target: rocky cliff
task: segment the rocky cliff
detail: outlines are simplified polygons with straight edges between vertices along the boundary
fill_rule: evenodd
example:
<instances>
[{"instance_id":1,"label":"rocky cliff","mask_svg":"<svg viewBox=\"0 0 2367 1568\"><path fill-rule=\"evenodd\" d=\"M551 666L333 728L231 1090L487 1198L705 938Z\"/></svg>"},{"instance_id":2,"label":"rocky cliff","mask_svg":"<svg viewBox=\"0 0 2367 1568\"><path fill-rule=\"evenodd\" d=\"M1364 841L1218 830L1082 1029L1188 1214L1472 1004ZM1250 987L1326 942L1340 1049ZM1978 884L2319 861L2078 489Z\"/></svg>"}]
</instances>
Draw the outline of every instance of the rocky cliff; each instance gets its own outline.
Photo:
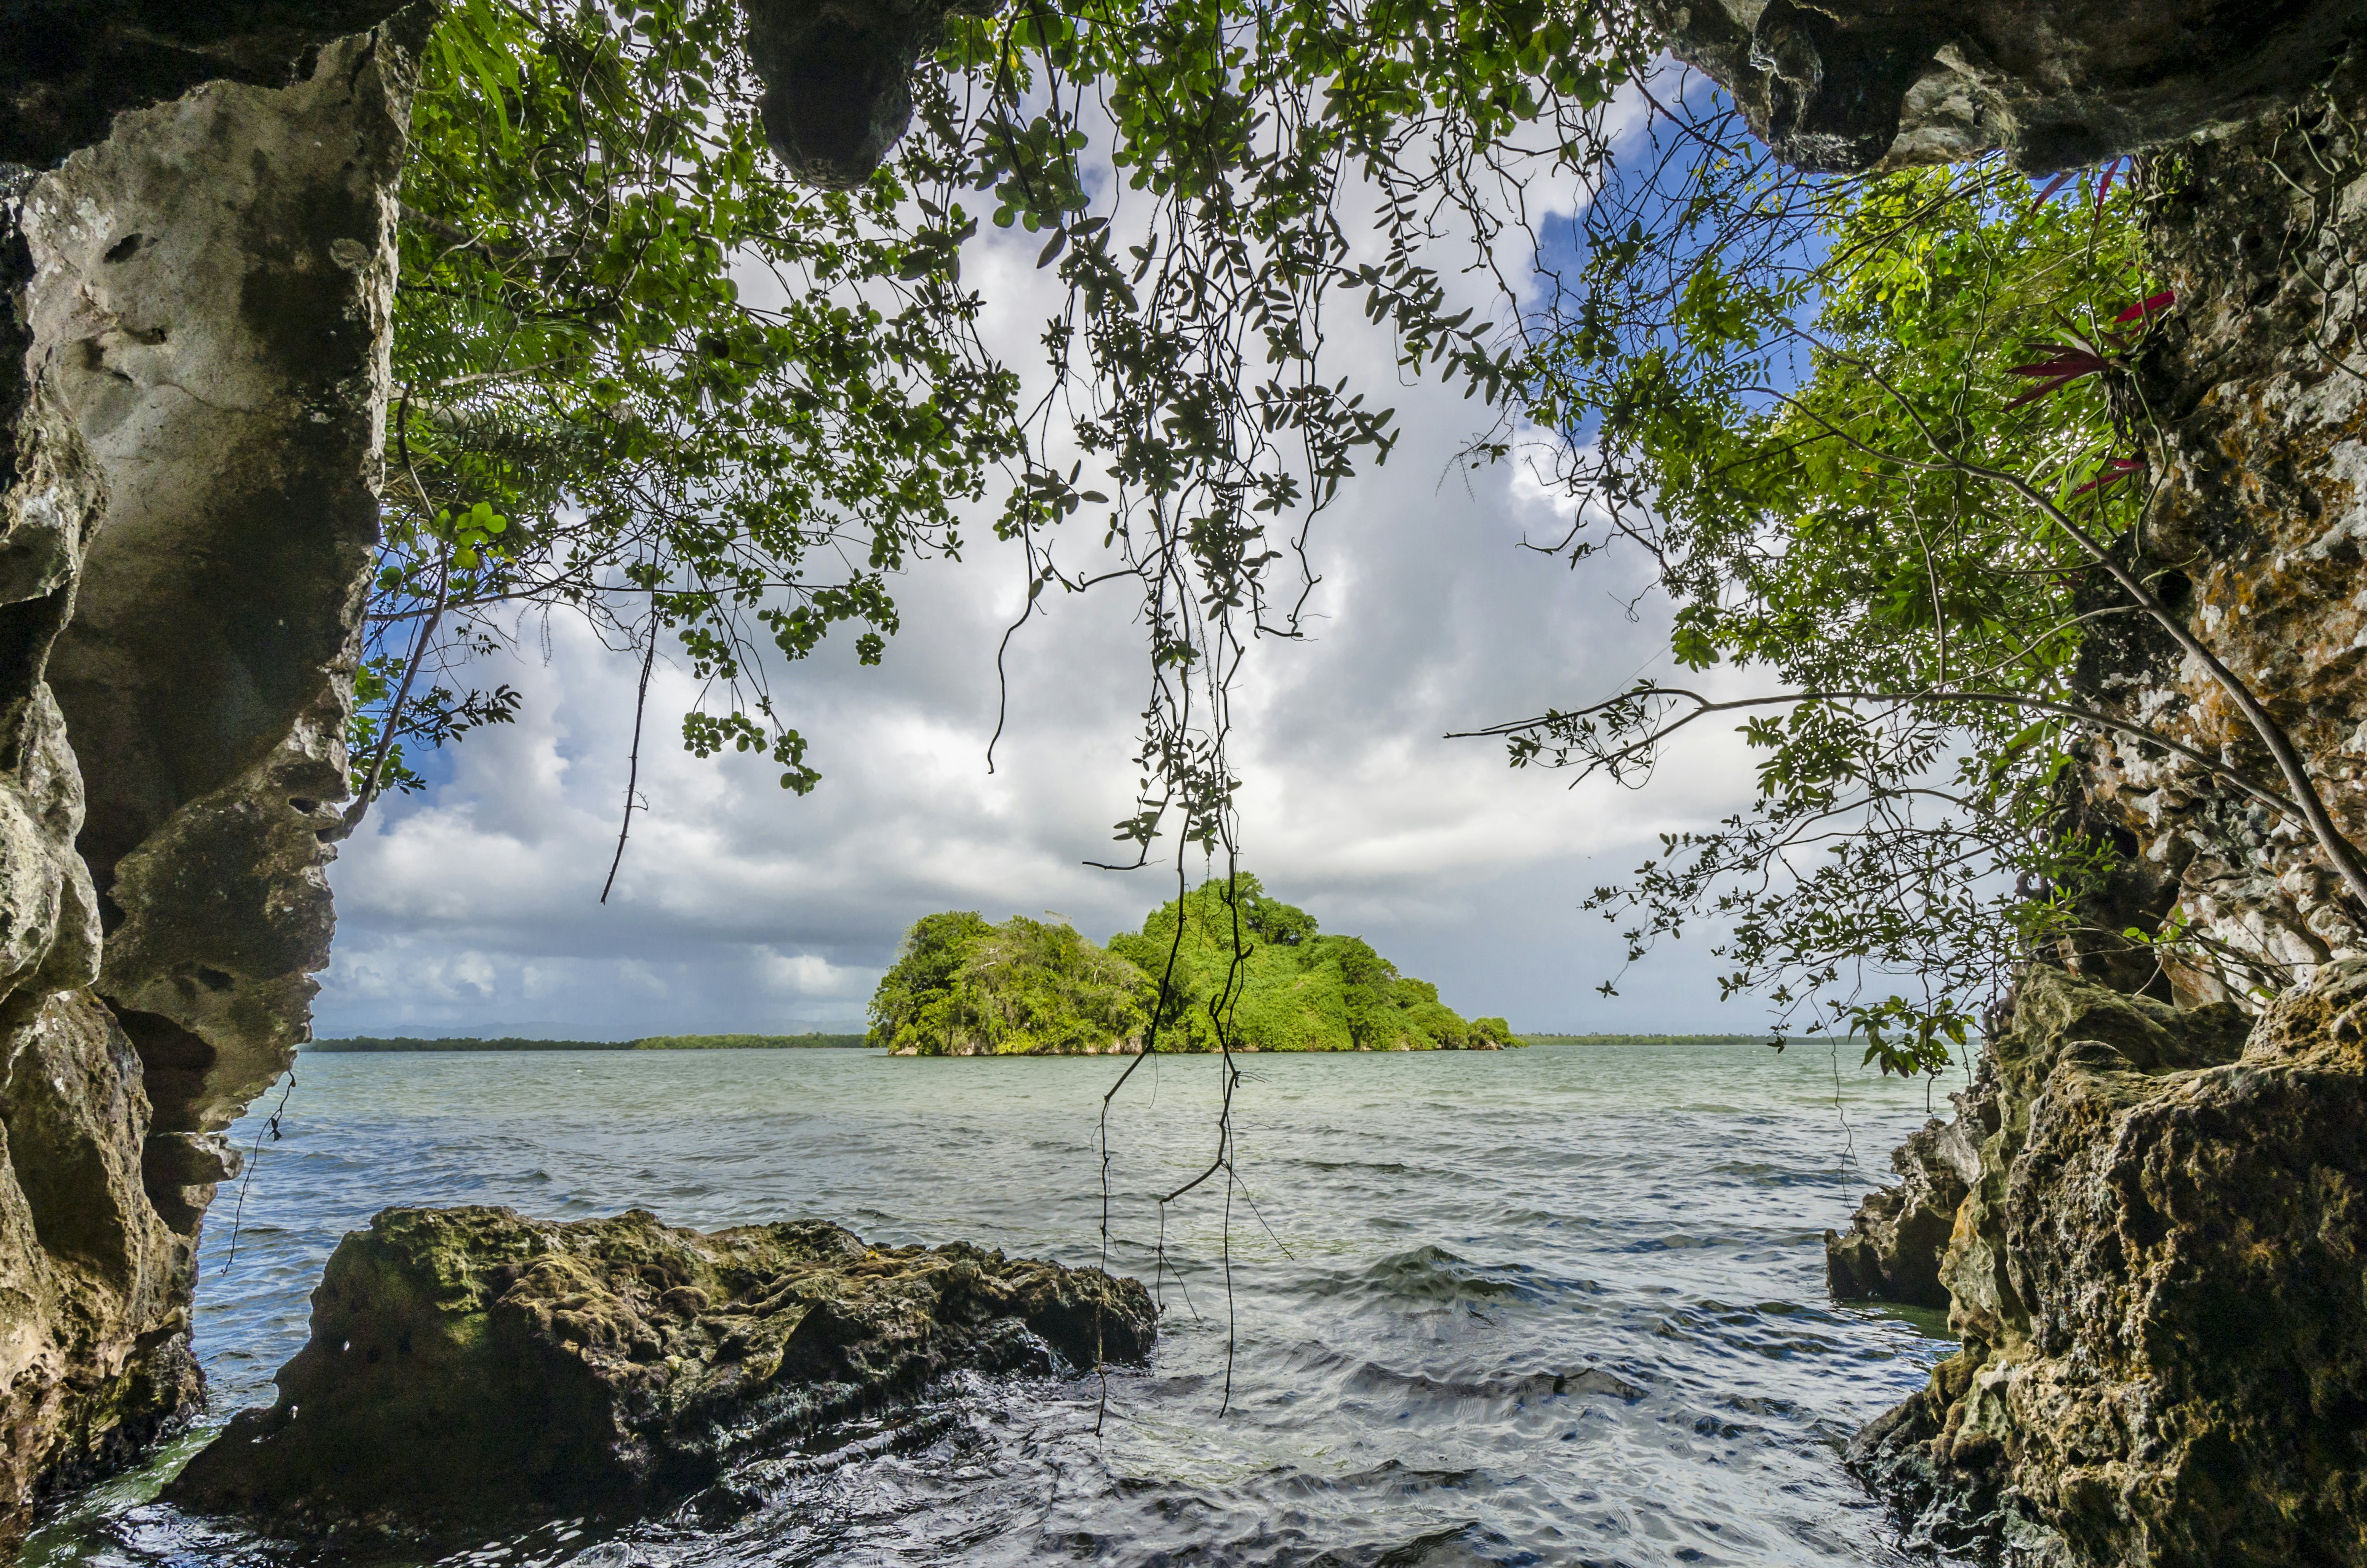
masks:
<instances>
[{"instance_id":1,"label":"rocky cliff","mask_svg":"<svg viewBox=\"0 0 2367 1568\"><path fill-rule=\"evenodd\" d=\"M1805 168L1852 172L1876 165L1957 161L2000 150L2032 171L2058 169L2255 121L2298 103L2362 30L2359 8L2346 0L2159 0L2139 6L2102 0L1649 0L1675 51L1730 89L1755 131L1788 162Z\"/></svg>"},{"instance_id":2,"label":"rocky cliff","mask_svg":"<svg viewBox=\"0 0 2367 1568\"><path fill-rule=\"evenodd\" d=\"M2126 423L2154 447L2158 470L2144 542L2156 578L2214 651L2263 698L2296 742L2338 823L2353 843L2367 842L2367 354L2361 337L2367 223L2367 58L2352 57L2300 106L2228 137L2199 139L2149 159L2144 173L2149 248L2179 302L2123 400ZM2088 794L2191 932L2167 976L2180 998L2199 1002L2230 998L2251 1010L2331 959L2367 952L2367 923L2305 830L2141 749L2102 739L2090 749ZM2222 691L2158 636L2126 633L2091 640L2081 676L2097 699L2207 752L2267 771L2267 758Z\"/></svg>"},{"instance_id":3,"label":"rocky cliff","mask_svg":"<svg viewBox=\"0 0 2367 1568\"><path fill-rule=\"evenodd\" d=\"M2071 821L2116 841L2128 863L2093 912L2107 931L2134 924L2180 938L2160 953L2106 941L2074 945L2032 974L1953 1126L1928 1128L1898 1158L1903 1180L1828 1243L1835 1292L1928 1300L1935 1279L1965 1345L1921 1393L1867 1431L1854 1458L1926 1544L2031 1566L2367 1562L2367 1298L2362 1298L2367 923L2307 831L2151 749L2102 736L2088 743ZM1698 61L1731 81L1761 131L1797 162L1852 169L2003 150L2032 168L2135 151L2150 252L2176 306L2115 396L2151 485L2138 561L2158 593L2273 711L2347 836L2367 841L2367 352L2359 338L2367 223L2367 74L2356 7L2160 6L2141 18L2074 5L1797 10L1773 0L1758 12L1696 6L1679 28ZM2222 688L2157 628L2122 618L2090 637L2078 676L2088 698L2241 768L2274 772Z\"/></svg>"},{"instance_id":4,"label":"rocky cliff","mask_svg":"<svg viewBox=\"0 0 2367 1568\"><path fill-rule=\"evenodd\" d=\"M2026 1568L2099 1564L2208 1568L2367 1562L2367 960L2321 966L2308 986L2285 992L2254 1028L2227 1003L2184 1010L2042 969L2025 984L2014 1029L1995 1040L1958 1124L1978 1146L1979 1175L1958 1211L1941 1269L1964 1350L1938 1367L1927 1389L1866 1429L1852 1460L1904 1509L1915 1541Z\"/></svg>"},{"instance_id":5,"label":"rocky cliff","mask_svg":"<svg viewBox=\"0 0 2367 1568\"><path fill-rule=\"evenodd\" d=\"M200 1391L187 1340L195 1236L214 1189L239 1166L219 1134L293 1058L332 927L321 831L336 822L353 636L373 545L394 208L416 33L379 22L391 5L313 7L36 5L11 8L1 63L0 243L0 1548L15 1538L44 1490L127 1453L187 1411Z\"/></svg>"}]
</instances>

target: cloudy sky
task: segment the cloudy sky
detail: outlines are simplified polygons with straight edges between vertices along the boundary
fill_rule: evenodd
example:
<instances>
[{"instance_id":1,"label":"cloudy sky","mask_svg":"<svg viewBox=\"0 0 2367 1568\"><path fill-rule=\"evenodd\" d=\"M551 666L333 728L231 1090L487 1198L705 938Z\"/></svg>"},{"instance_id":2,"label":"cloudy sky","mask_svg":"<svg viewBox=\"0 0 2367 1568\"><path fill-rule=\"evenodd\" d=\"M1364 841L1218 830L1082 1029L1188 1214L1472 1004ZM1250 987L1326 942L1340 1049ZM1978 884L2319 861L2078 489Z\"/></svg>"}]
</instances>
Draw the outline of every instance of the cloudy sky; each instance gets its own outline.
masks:
<instances>
[{"instance_id":1,"label":"cloudy sky","mask_svg":"<svg viewBox=\"0 0 2367 1568\"><path fill-rule=\"evenodd\" d=\"M599 904L622 798L637 668L562 620L510 671L487 671L527 694L517 725L475 733L435 767L432 789L377 807L333 870L340 930L317 1010L317 1033L523 1033L613 1039L654 1032L853 1028L904 928L934 909L1062 915L1096 940L1132 925L1172 887L1172 872L1108 873L1082 863L1111 854L1110 824L1130 814L1146 664L1125 584L1059 601L1021 636L1011 657L1011 716L991 775L984 752L995 721L994 649L1025 587L1018 560L986 541L959 566L921 565L897 584L904 627L878 669L826 648L775 688L825 781L802 800L776 787L776 769L738 758L699 761L673 743L690 682L660 659L640 778L644 800L614 896ZM1750 1030L1764 1016L1750 1000L1719 1005L1705 939L1666 950L1625 977L1616 1000L1594 994L1621 956L1611 927L1578 908L1587 889L1632 867L1658 833L1720 816L1748 795L1749 765L1730 736L1703 735L1641 793L1508 766L1498 744L1444 739L1444 732L1607 695L1661 652L1666 629L1633 561L1595 559L1577 570L1520 545L1559 536L1569 509L1514 465L1467 474L1452 462L1475 417L1459 393L1416 387L1395 397L1405 435L1386 468L1355 479L1316 529L1317 588L1304 641L1259 644L1235 700L1244 866L1333 931L1357 932L1467 1014L1503 1014L1521 1030ZM992 237L964 275L1002 301L1014 359L1042 316L1033 239ZM1387 378L1386 342L1336 333L1335 373Z\"/></svg>"}]
</instances>

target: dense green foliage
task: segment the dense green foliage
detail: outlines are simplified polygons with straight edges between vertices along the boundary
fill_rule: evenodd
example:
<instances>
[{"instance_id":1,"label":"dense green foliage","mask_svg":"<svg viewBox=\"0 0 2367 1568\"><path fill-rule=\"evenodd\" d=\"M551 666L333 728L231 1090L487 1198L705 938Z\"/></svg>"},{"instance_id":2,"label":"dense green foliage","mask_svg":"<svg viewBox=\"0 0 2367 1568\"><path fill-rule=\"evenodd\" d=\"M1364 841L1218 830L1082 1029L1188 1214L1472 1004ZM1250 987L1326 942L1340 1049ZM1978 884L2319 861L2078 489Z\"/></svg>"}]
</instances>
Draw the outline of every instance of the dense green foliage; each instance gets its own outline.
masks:
<instances>
[{"instance_id":1,"label":"dense green foliage","mask_svg":"<svg viewBox=\"0 0 2367 1568\"><path fill-rule=\"evenodd\" d=\"M1119 933L1109 945L1150 975L1166 976L1169 1005L1161 1021L1161 1049L1211 1050L1225 1034L1234 1049L1330 1051L1489 1048L1515 1043L1503 1019L1467 1021L1439 1001L1435 985L1404 976L1360 937L1321 934L1312 915L1266 897L1257 877L1244 874L1231 879L1217 878L1151 913L1138 932Z\"/></svg>"},{"instance_id":2,"label":"dense green foliage","mask_svg":"<svg viewBox=\"0 0 2367 1568\"><path fill-rule=\"evenodd\" d=\"M2110 872L2117 852L2067 821L2067 769L2100 733L2131 737L2088 705L2077 672L2089 640L2147 612L2098 568L2097 548L2124 555L2146 493L2146 424L2129 368L2163 310L2135 243L2144 185L2044 193L1998 162L1822 185L1715 159L1690 166L1690 198L1647 251L1599 250L1549 351L1545 405L1588 440L1570 446L1566 479L1598 505L1569 548L1582 557L1614 536L1649 551L1675 612L1670 657L1699 677L1652 677L1604 700L1511 727L1513 762L1574 766L1640 782L1682 728L1724 714L1760 755L1754 808L1707 829L1675 834L1625 883L1596 888L1590 903L1625 923L1630 960L1697 921L1720 931L1724 991L1764 990L1785 1018L1864 1036L1867 1058L1895 1071L1935 1071L1970 1035L1976 1010L2033 950L2067 940L2120 940L2087 926L2082 899ZM1733 225L1753 209L1774 214L1792 251L1769 254Z\"/></svg>"},{"instance_id":3,"label":"dense green foliage","mask_svg":"<svg viewBox=\"0 0 2367 1568\"><path fill-rule=\"evenodd\" d=\"M954 510L983 491L986 466L1012 451L1014 381L971 352L973 301L915 287L891 185L828 197L794 185L765 149L748 106L753 95L732 0L579 6L564 0L459 0L432 37L411 125L392 370L386 549L376 584L377 639L357 688L365 705L354 754L365 788L382 748L507 719L518 694L504 685L488 694L435 681L523 630L520 613L576 612L646 663L661 634L702 685L701 705L683 717L682 740L701 756L728 749L770 754L784 785L810 788L803 740L777 712L764 677L768 656L793 660L853 622L858 658L880 659L896 624L885 578L913 556L959 548ZM416 780L390 750L382 757L389 782Z\"/></svg>"},{"instance_id":4,"label":"dense green foliage","mask_svg":"<svg viewBox=\"0 0 2367 1568\"><path fill-rule=\"evenodd\" d=\"M1237 878L1238 902L1218 879L1151 914L1141 931L1119 933L1104 950L1068 927L1017 917L996 926L968 911L929 915L913 926L871 1002L873 1044L922 1055L1051 1054L1141 1050L1165 979L1168 1003L1160 1019L1155 1049L1169 1051L1233 1050L1308 1051L1493 1048L1517 1043L1503 1019L1464 1020L1438 1000L1435 986L1401 976L1360 938L1321 935L1311 915L1265 897L1254 876Z\"/></svg>"},{"instance_id":5,"label":"dense green foliage","mask_svg":"<svg viewBox=\"0 0 2367 1568\"><path fill-rule=\"evenodd\" d=\"M870 1002L870 1043L910 1055L1062 1054L1138 1049L1155 993L1139 969L1061 923L1048 923L1016 916L996 926L969 911L926 916L912 927Z\"/></svg>"},{"instance_id":6,"label":"dense green foliage","mask_svg":"<svg viewBox=\"0 0 2367 1568\"><path fill-rule=\"evenodd\" d=\"M642 1037L635 1040L600 1042L507 1037L483 1038L349 1037L311 1041L303 1047L305 1051L337 1053L590 1051L733 1049L857 1049L866 1043L862 1034L809 1032L796 1035L725 1034Z\"/></svg>"},{"instance_id":7,"label":"dense green foliage","mask_svg":"<svg viewBox=\"0 0 2367 1568\"><path fill-rule=\"evenodd\" d=\"M1382 461L1396 438L1390 413L1323 370L1324 303L1342 292L1398 334L1401 359L1501 400L1515 388L1519 334L1456 302L1421 248L1439 232L1486 243L1508 223L1478 193L1501 168L1590 175L1603 160L1603 109L1649 44L1621 6L1561 10L1521 0L1474 7L1428 0L1184 0L1150 8L1086 4L950 18L939 59L915 77L916 122L889 164L856 192L823 195L792 186L762 145L733 0L456 0L425 58L405 184L389 464L391 515L355 738L357 784L418 783L398 749L510 718L520 694L467 685L470 658L532 635L537 615L580 612L620 651L684 663L703 685L681 734L693 751L760 750L799 792L818 777L766 675L851 622L859 660L877 662L897 624L889 580L918 558L959 555L965 505L1024 547L1029 602L1115 578L1138 584L1150 643L1142 798L1118 832L1142 853L1173 812L1187 840L1219 837L1230 795L1222 697L1247 637L1296 634L1297 593L1274 592L1275 573L1304 567L1302 526L1360 463ZM1045 395L1030 404L971 329L985 301L962 277L982 221L1033 235L1065 299L1040 335ZM1055 561L1053 526L1092 508L1094 541L1076 566ZM1357 239L1377 192L1378 251Z\"/></svg>"}]
</instances>

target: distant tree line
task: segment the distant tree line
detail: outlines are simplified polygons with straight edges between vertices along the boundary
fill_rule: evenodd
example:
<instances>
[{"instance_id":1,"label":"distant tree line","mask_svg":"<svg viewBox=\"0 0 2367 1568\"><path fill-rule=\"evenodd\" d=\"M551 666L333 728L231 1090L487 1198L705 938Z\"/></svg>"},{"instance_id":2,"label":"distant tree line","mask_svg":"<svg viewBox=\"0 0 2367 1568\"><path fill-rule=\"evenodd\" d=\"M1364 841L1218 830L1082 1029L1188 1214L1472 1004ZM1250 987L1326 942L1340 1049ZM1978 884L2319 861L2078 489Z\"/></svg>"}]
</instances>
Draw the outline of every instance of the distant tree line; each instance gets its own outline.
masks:
<instances>
[{"instance_id":1,"label":"distant tree line","mask_svg":"<svg viewBox=\"0 0 2367 1568\"><path fill-rule=\"evenodd\" d=\"M810 1032L797 1035L725 1034L654 1036L625 1041L590 1041L516 1038L475 1038L352 1037L312 1041L302 1048L308 1051L332 1053L590 1051L644 1051L716 1049L860 1049L866 1043L863 1034Z\"/></svg>"}]
</instances>

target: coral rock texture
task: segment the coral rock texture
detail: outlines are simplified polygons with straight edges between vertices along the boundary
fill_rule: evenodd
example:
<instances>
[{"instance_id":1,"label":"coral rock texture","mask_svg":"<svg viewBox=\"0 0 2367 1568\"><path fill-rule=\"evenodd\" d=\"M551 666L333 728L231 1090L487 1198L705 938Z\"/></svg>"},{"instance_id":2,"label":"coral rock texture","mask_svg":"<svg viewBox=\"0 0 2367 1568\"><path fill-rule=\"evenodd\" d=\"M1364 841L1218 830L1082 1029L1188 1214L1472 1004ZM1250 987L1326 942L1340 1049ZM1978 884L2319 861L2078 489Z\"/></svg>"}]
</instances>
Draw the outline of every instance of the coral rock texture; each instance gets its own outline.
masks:
<instances>
[{"instance_id":1,"label":"coral rock texture","mask_svg":"<svg viewBox=\"0 0 2367 1568\"><path fill-rule=\"evenodd\" d=\"M2293 104L2367 28L2358 6L2338 0L2247 5L2232 0L2181 0L2135 6L2107 0L1657 0L1671 51L1730 88L1754 130L1787 164L1848 173L1879 165L1956 161L2003 149L2033 172L2067 167L2248 120Z\"/></svg>"},{"instance_id":2,"label":"coral rock texture","mask_svg":"<svg viewBox=\"0 0 2367 1568\"><path fill-rule=\"evenodd\" d=\"M1957 1211L1979 1174L1979 1156L1962 1122L1931 1121L1892 1153L1891 1164L1901 1182L1866 1196L1845 1235L1828 1231L1825 1237L1829 1286L1837 1301L1876 1299L1935 1309L1946 1309L1951 1300L1940 1279L1940 1265L1951 1237Z\"/></svg>"},{"instance_id":3,"label":"coral rock texture","mask_svg":"<svg viewBox=\"0 0 2367 1568\"><path fill-rule=\"evenodd\" d=\"M2286 992L2245 1038L2241 1015L2226 1004L2183 1011L2044 971L2025 983L2013 1032L1999 1038L1964 1119L1979 1144L1981 1176L1961 1209L1942 1272L1965 1350L1938 1368L1926 1390L1866 1430L1852 1459L1907 1507L1919 1539L2017 1565L2099 1564L2206 1568L2367 1562L2367 960L2323 965L2308 987Z\"/></svg>"},{"instance_id":4,"label":"coral rock texture","mask_svg":"<svg viewBox=\"0 0 2367 1568\"><path fill-rule=\"evenodd\" d=\"M220 1133L292 1059L331 931L323 802L345 793L343 736L358 597L377 533L373 479L383 402L393 209L413 69L407 34L392 27L317 49L289 82L289 23L270 86L221 81L127 112L114 97L75 120L70 72L48 80L44 124L96 126L105 138L45 171L0 166L0 1546L18 1533L44 1491L126 1455L187 1410L201 1389L187 1346L195 1237L207 1202L239 1164ZM26 71L67 58L17 49L62 17L111 38L129 7L36 8L1 49L0 157L45 158L52 144L28 131ZM183 18L189 28L225 23L236 7L202 7Z\"/></svg>"},{"instance_id":5,"label":"coral rock texture","mask_svg":"<svg viewBox=\"0 0 2367 1568\"><path fill-rule=\"evenodd\" d=\"M2144 535L2159 582L2199 636L2267 702L2303 753L2329 809L2353 843L2367 842L2367 358L2359 331L2367 245L2367 62L2353 60L2304 106L2234 137L2197 141L2155 161L2146 174L2149 247L2178 299L2125 401L2133 427L2154 434L2164 463ZM2367 953L2367 931L2306 830L2203 777L2196 767L2105 739L2090 749L2089 796L2169 892L2198 940L2169 975L2181 998L2258 1004L2333 959ZM2090 640L2080 679L2098 703L2271 778L2274 767L2224 692L2163 637L2129 623Z\"/></svg>"},{"instance_id":6,"label":"coral rock texture","mask_svg":"<svg viewBox=\"0 0 2367 1568\"><path fill-rule=\"evenodd\" d=\"M328 1525L353 1519L448 1525L519 1509L637 1512L714 1483L735 1458L903 1395L950 1370L1080 1369L1146 1357L1155 1335L1151 1302L1139 1282L967 1247L875 1248L825 1222L742 1227L709 1234L665 1226L646 1212L565 1224L532 1222L505 1208L390 1209L339 1245L314 1295L311 1339L278 1374L279 1402L242 1415L188 1466L166 1495L192 1508L262 1512Z\"/></svg>"}]
</instances>

